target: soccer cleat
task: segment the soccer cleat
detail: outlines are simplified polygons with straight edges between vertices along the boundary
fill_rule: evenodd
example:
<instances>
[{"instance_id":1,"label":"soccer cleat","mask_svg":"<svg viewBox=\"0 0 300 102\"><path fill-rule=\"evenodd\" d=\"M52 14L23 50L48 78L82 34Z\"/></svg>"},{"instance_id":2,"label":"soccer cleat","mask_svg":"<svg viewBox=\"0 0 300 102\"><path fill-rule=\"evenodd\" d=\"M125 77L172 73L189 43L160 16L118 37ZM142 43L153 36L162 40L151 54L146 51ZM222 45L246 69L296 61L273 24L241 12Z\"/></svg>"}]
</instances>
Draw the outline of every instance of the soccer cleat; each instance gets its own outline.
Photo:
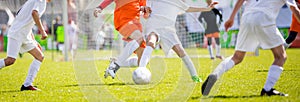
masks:
<instances>
[{"instance_id":1,"label":"soccer cleat","mask_svg":"<svg viewBox=\"0 0 300 102\"><path fill-rule=\"evenodd\" d=\"M39 91L41 90L31 85L26 87L23 85L21 87L21 91L29 90L34 91Z\"/></svg>"},{"instance_id":2,"label":"soccer cleat","mask_svg":"<svg viewBox=\"0 0 300 102\"><path fill-rule=\"evenodd\" d=\"M192 80L197 83L198 83L202 82L201 78L197 76L192 76Z\"/></svg>"},{"instance_id":3,"label":"soccer cleat","mask_svg":"<svg viewBox=\"0 0 300 102\"><path fill-rule=\"evenodd\" d=\"M211 61L212 60L216 59L214 57L210 57Z\"/></svg>"},{"instance_id":4,"label":"soccer cleat","mask_svg":"<svg viewBox=\"0 0 300 102\"><path fill-rule=\"evenodd\" d=\"M224 59L223 56L216 56L216 58L218 58L222 60Z\"/></svg>"},{"instance_id":5,"label":"soccer cleat","mask_svg":"<svg viewBox=\"0 0 300 102\"><path fill-rule=\"evenodd\" d=\"M115 61L117 60L114 58L112 58L111 57L109 66L106 70L104 76L106 79L109 75L110 76L114 79L117 71L120 67Z\"/></svg>"},{"instance_id":6,"label":"soccer cleat","mask_svg":"<svg viewBox=\"0 0 300 102\"><path fill-rule=\"evenodd\" d=\"M202 95L207 96L210 92L211 89L217 80L217 76L213 74L210 74L203 84L202 86L201 93L202 91Z\"/></svg>"},{"instance_id":7,"label":"soccer cleat","mask_svg":"<svg viewBox=\"0 0 300 102\"><path fill-rule=\"evenodd\" d=\"M288 94L285 94L280 92L273 88L269 91L267 91L263 88L261 92L261 96L266 96L264 95L271 96L275 95L284 96L288 96Z\"/></svg>"}]
</instances>

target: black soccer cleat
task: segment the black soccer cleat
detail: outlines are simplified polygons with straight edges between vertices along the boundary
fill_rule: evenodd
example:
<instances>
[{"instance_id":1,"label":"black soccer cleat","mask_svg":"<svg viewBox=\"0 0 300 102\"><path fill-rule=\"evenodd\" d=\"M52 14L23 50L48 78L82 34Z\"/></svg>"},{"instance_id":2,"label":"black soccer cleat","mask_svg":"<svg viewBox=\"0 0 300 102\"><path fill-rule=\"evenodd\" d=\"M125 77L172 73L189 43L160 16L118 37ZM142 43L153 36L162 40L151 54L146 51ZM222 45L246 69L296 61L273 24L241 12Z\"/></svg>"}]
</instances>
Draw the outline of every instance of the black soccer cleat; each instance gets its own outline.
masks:
<instances>
[{"instance_id":1,"label":"black soccer cleat","mask_svg":"<svg viewBox=\"0 0 300 102\"><path fill-rule=\"evenodd\" d=\"M40 91L40 89L36 88L37 87L31 86L32 85L26 87L23 85L22 84L21 91L29 90L34 91Z\"/></svg>"},{"instance_id":2,"label":"black soccer cleat","mask_svg":"<svg viewBox=\"0 0 300 102\"><path fill-rule=\"evenodd\" d=\"M280 96L288 96L288 94L285 94L280 92L273 88L269 91L264 90L266 89L262 89L261 94L261 96L266 96L264 95L269 96L277 95Z\"/></svg>"},{"instance_id":3,"label":"black soccer cleat","mask_svg":"<svg viewBox=\"0 0 300 102\"><path fill-rule=\"evenodd\" d=\"M210 92L211 89L217 80L217 75L211 74L210 74L203 84L202 87L201 92L202 90L202 95L207 96Z\"/></svg>"}]
</instances>

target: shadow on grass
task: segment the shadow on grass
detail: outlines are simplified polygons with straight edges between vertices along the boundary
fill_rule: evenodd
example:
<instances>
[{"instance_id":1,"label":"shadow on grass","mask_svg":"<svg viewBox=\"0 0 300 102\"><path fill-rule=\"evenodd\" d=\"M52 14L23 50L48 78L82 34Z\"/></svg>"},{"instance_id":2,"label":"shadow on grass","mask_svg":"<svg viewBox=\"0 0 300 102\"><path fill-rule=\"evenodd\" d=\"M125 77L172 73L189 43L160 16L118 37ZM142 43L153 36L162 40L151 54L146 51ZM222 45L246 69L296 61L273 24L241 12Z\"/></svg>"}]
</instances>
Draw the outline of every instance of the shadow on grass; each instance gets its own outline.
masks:
<instances>
[{"instance_id":1,"label":"shadow on grass","mask_svg":"<svg viewBox=\"0 0 300 102\"><path fill-rule=\"evenodd\" d=\"M63 86L65 87L72 87L85 86L117 86L130 85L136 85L133 83L120 83L116 82L118 83L103 84L82 84L78 85L80 84L68 85Z\"/></svg>"},{"instance_id":2,"label":"shadow on grass","mask_svg":"<svg viewBox=\"0 0 300 102\"><path fill-rule=\"evenodd\" d=\"M255 72L268 72L270 70L258 70ZM298 71L300 70L291 69L289 70L282 70L285 71Z\"/></svg>"},{"instance_id":3,"label":"shadow on grass","mask_svg":"<svg viewBox=\"0 0 300 102\"><path fill-rule=\"evenodd\" d=\"M19 90L7 90L5 91L0 91L0 93L11 93L18 92L22 92Z\"/></svg>"},{"instance_id":4,"label":"shadow on grass","mask_svg":"<svg viewBox=\"0 0 300 102\"><path fill-rule=\"evenodd\" d=\"M217 96L205 96L202 98L203 97L201 96L191 97L192 100L196 100L201 98L203 99L218 98L225 98L223 99L228 98L250 98L261 97L263 97L259 95L255 95L243 96L231 96L219 95Z\"/></svg>"}]
</instances>

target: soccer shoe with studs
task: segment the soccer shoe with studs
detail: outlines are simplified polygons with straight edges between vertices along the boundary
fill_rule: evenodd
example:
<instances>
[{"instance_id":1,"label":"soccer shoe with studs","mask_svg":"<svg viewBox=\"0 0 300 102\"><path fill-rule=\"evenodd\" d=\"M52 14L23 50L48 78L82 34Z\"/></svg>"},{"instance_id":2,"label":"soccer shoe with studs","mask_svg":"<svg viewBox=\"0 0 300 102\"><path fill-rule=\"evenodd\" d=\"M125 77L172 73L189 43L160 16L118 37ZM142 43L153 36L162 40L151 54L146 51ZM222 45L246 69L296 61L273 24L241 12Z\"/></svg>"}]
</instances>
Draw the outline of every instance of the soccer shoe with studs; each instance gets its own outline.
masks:
<instances>
[{"instance_id":1,"label":"soccer shoe with studs","mask_svg":"<svg viewBox=\"0 0 300 102\"><path fill-rule=\"evenodd\" d=\"M211 74L210 74L205 81L202 86L202 90L201 88L202 95L206 96L210 93L211 89L217 80L217 75Z\"/></svg>"},{"instance_id":2,"label":"soccer shoe with studs","mask_svg":"<svg viewBox=\"0 0 300 102\"><path fill-rule=\"evenodd\" d=\"M111 57L109 66L106 70L104 76L106 79L109 75L110 76L114 79L117 71L120 67L115 61L117 60L114 58L112 58Z\"/></svg>"},{"instance_id":3,"label":"soccer shoe with studs","mask_svg":"<svg viewBox=\"0 0 300 102\"><path fill-rule=\"evenodd\" d=\"M269 91L264 90L266 89L262 89L261 94L261 96L274 96L272 95L279 96L288 96L288 94L285 94L276 90L276 89L273 88Z\"/></svg>"},{"instance_id":4,"label":"soccer shoe with studs","mask_svg":"<svg viewBox=\"0 0 300 102\"><path fill-rule=\"evenodd\" d=\"M197 83L198 83L202 82L201 78L197 76L192 76L192 80Z\"/></svg>"},{"instance_id":5,"label":"soccer shoe with studs","mask_svg":"<svg viewBox=\"0 0 300 102\"><path fill-rule=\"evenodd\" d=\"M39 91L41 90L31 85L26 87L23 85L22 85L20 90L23 91L29 90L34 91Z\"/></svg>"}]
</instances>

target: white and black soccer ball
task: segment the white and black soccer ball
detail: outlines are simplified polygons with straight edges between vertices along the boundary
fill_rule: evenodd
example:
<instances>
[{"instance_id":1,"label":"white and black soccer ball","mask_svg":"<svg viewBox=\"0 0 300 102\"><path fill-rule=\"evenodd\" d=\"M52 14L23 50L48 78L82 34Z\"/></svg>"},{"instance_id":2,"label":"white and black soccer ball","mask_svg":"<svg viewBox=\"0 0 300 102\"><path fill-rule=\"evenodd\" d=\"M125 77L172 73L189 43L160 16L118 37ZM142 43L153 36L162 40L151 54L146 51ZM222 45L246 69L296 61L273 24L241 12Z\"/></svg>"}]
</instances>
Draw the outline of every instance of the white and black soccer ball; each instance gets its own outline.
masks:
<instances>
[{"instance_id":1,"label":"white and black soccer ball","mask_svg":"<svg viewBox=\"0 0 300 102\"><path fill-rule=\"evenodd\" d=\"M132 77L132 78L136 85L137 84L149 84L151 80L151 72L149 71L150 70L144 67L139 67L135 70L134 71Z\"/></svg>"}]
</instances>

